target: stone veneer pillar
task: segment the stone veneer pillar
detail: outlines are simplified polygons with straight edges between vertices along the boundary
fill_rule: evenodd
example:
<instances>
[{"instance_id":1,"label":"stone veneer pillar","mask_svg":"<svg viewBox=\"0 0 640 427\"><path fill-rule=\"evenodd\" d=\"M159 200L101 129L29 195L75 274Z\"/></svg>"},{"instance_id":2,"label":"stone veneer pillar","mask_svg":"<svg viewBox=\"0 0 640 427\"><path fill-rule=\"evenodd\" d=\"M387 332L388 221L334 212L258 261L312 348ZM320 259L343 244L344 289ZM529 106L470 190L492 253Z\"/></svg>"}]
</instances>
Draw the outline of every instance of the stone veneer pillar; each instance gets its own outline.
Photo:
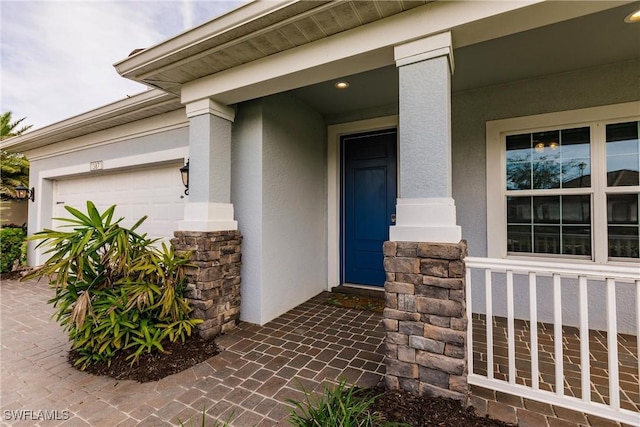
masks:
<instances>
[{"instance_id":1,"label":"stone veneer pillar","mask_svg":"<svg viewBox=\"0 0 640 427\"><path fill-rule=\"evenodd\" d=\"M240 286L241 248L242 236L238 230L230 231L208 231L204 232L182 231L175 231L171 242L178 253L192 252L191 259L193 264L185 269L189 291L187 295L189 302L193 308L192 317L199 318L205 321L198 326L198 334L204 338L212 338L235 327L239 319L240 313Z\"/></svg>"},{"instance_id":2,"label":"stone veneer pillar","mask_svg":"<svg viewBox=\"0 0 640 427\"><path fill-rule=\"evenodd\" d=\"M456 244L413 242L384 242L384 253L386 303L383 322L386 332L386 383L388 388L405 390L420 395L452 398L466 405L468 393L466 349L465 267L464 260L467 253L467 246L465 241Z\"/></svg>"}]
</instances>

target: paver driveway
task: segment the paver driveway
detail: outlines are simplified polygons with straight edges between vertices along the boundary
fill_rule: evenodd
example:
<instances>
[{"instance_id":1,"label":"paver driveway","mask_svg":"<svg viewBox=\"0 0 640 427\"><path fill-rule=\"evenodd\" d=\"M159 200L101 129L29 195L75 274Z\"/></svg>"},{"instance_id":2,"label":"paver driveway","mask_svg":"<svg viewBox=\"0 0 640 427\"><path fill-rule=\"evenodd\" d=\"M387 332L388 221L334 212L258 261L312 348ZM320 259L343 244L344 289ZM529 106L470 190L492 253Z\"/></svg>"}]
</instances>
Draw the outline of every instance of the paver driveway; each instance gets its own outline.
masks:
<instances>
[{"instance_id":1,"label":"paver driveway","mask_svg":"<svg viewBox=\"0 0 640 427\"><path fill-rule=\"evenodd\" d=\"M95 376L81 372L70 366L66 359L70 345L64 332L51 318L52 309L46 302L53 294L44 282L5 281L0 284L1 364L1 425L30 426L154 426L177 425L193 416L194 425L199 425L205 407L207 420L226 419L233 413L232 426L263 426L286 425L290 406L285 403L287 398L302 399L301 385L307 390L321 390L325 381L335 382L342 378L351 383L366 387L378 384L384 374L383 351L383 332L380 316L373 313L337 308L324 304L328 294L322 294L263 326L241 323L235 331L219 338L217 343L225 350L218 355L194 367L156 382L140 383Z\"/></svg>"}]
</instances>

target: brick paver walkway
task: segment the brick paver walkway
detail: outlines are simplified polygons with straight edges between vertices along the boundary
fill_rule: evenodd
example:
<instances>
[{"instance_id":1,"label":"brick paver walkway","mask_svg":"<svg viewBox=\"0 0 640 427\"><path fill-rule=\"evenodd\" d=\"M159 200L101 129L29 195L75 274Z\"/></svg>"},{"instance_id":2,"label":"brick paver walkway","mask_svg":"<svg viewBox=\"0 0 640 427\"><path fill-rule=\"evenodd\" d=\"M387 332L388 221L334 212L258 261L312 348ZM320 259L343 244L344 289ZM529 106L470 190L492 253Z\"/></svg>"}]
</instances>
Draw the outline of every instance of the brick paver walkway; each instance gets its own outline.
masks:
<instances>
[{"instance_id":1,"label":"brick paver walkway","mask_svg":"<svg viewBox=\"0 0 640 427\"><path fill-rule=\"evenodd\" d=\"M0 285L1 426L154 426L177 425L193 416L193 425L200 425L204 407L208 423L233 417L232 426L263 426L286 425L290 406L286 402L287 398L303 399L302 389L319 391L326 382L335 382L343 378L353 385L370 386L378 384L384 374L383 351L383 330L380 324L381 317L373 313L337 308L323 304L328 294L322 294L263 326L241 323L238 329L218 339L218 344L225 350L218 355L194 367L156 382L140 383L94 376L74 369L66 361L69 344L66 335L50 317L53 311L46 301L53 294L45 283L6 281Z\"/></svg>"}]
</instances>

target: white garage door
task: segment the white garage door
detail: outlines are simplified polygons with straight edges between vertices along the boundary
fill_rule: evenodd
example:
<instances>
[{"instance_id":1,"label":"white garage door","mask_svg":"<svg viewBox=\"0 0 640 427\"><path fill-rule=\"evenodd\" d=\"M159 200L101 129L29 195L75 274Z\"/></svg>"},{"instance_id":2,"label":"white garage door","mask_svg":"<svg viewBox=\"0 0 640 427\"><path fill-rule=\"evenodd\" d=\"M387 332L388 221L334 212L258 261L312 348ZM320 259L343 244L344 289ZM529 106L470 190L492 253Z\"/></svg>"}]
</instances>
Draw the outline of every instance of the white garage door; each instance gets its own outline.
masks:
<instances>
[{"instance_id":1,"label":"white garage door","mask_svg":"<svg viewBox=\"0 0 640 427\"><path fill-rule=\"evenodd\" d=\"M148 237L168 239L173 238L173 231L177 229L178 221L183 219L183 211L186 200L179 170L180 164L172 164L158 167L130 170L56 181L54 197L53 217L70 217L64 206L71 206L86 213L86 201L91 200L101 213L111 205L116 205L114 218L125 218L122 224L128 228L145 215L149 217L137 231L147 233ZM54 227L60 225L56 220Z\"/></svg>"}]
</instances>

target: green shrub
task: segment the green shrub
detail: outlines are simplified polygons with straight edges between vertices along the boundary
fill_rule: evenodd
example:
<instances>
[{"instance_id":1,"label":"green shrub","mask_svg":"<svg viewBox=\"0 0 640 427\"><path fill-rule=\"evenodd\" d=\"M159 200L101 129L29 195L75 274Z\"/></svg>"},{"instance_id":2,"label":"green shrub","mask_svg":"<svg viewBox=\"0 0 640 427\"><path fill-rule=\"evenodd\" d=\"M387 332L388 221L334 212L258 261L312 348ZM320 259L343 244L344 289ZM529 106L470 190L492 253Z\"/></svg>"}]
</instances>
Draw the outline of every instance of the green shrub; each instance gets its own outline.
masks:
<instances>
[{"instance_id":1,"label":"green shrub","mask_svg":"<svg viewBox=\"0 0 640 427\"><path fill-rule=\"evenodd\" d=\"M188 318L191 309L184 297L186 285L182 267L188 263L188 258L177 256L164 242L159 250L154 245L155 241L135 232L146 217L141 218L130 230L121 226L123 218L113 221L114 205L101 214L92 202L87 201L87 215L71 207L65 207L73 218L61 219L71 231L44 230L29 238L43 241L38 244L48 246L47 253L52 255L43 265L24 278L48 276L51 285L55 288L55 296L49 301L56 309L57 321L68 331L73 347L80 355L75 364L82 364L82 368L96 361L109 361L117 351L129 349L132 364L136 362L141 354L164 350L162 345L165 340L171 341L184 340L201 320Z\"/></svg>"},{"instance_id":2,"label":"green shrub","mask_svg":"<svg viewBox=\"0 0 640 427\"><path fill-rule=\"evenodd\" d=\"M22 264L24 260L24 252L23 247L26 241L26 236L24 231L22 228L14 227L5 227L0 229L0 272L6 273L11 271L15 261L18 260Z\"/></svg>"},{"instance_id":3,"label":"green shrub","mask_svg":"<svg viewBox=\"0 0 640 427\"><path fill-rule=\"evenodd\" d=\"M368 409L374 403L376 396L365 396L357 392L355 388L347 387L345 381L341 381L336 387L324 387L322 396L317 397L311 392L303 389L306 398L301 402L288 398L288 402L294 404L294 409L290 412L289 420L294 426L305 427L321 427L330 426L353 427L365 427L379 425L380 421L380 414L373 413Z\"/></svg>"}]
</instances>

